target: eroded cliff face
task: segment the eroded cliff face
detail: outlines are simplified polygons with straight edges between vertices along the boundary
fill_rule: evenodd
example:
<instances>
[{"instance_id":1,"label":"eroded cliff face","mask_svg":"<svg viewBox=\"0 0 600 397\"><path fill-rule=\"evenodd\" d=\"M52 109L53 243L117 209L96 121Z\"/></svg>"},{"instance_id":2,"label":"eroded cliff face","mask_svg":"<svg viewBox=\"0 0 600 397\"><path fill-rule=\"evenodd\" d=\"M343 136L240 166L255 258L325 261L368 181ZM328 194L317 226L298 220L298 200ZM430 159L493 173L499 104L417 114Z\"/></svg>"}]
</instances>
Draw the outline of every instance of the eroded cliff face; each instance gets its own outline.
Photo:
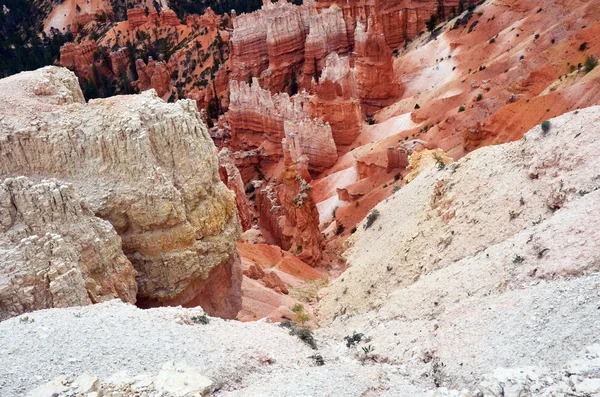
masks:
<instances>
[{"instance_id":1,"label":"eroded cliff face","mask_svg":"<svg viewBox=\"0 0 600 397\"><path fill-rule=\"evenodd\" d=\"M321 263L323 238L319 229L319 213L310 194L311 187L309 183L310 177L308 170L307 157L299 154L299 149L293 139L284 139L284 167L281 177L281 181L270 181L260 188L257 194L257 205L260 216L259 224L264 232L267 242L277 245L285 250L289 250L303 261L313 266Z\"/></svg>"},{"instance_id":2,"label":"eroded cliff face","mask_svg":"<svg viewBox=\"0 0 600 397\"><path fill-rule=\"evenodd\" d=\"M394 76L392 52L386 43L382 25L376 17L374 18L369 18L367 26L359 22L355 30L354 54L356 59L355 63L358 92L361 103L377 107L381 107L391 100L397 97L401 93L401 89Z\"/></svg>"},{"instance_id":3,"label":"eroded cliff face","mask_svg":"<svg viewBox=\"0 0 600 397\"><path fill-rule=\"evenodd\" d=\"M310 111L312 115L326 121L331 125L333 138L337 146L350 145L359 134L362 121L362 113L358 93L355 69L350 67L350 57L341 57L335 52L328 55L325 62L325 66L319 79L318 84L314 84L315 95L310 100Z\"/></svg>"},{"instance_id":4,"label":"eroded cliff face","mask_svg":"<svg viewBox=\"0 0 600 397\"><path fill-rule=\"evenodd\" d=\"M305 86L310 87L310 83L313 78L317 82L321 73L325 65L325 60L328 55L332 53L344 54L349 52L350 48L348 40L348 36L342 10L337 6L333 6L313 16L310 20L309 33L306 38L305 46L304 81Z\"/></svg>"},{"instance_id":5,"label":"eroded cliff face","mask_svg":"<svg viewBox=\"0 0 600 397\"><path fill-rule=\"evenodd\" d=\"M35 182L25 177L4 179L0 184L0 320L26 312L54 307L81 306L117 298L130 303L135 303L137 290L134 268L121 249L121 240L110 223L97 217L88 209L72 187L55 180L46 180Z\"/></svg>"},{"instance_id":6,"label":"eroded cliff face","mask_svg":"<svg viewBox=\"0 0 600 397\"><path fill-rule=\"evenodd\" d=\"M265 0L261 10L236 17L233 21L234 30L230 39L232 79L243 81L247 81L252 77L259 77L263 86L276 92L283 91L291 82L292 74L300 71L304 58L304 49L308 26L308 8L303 6L299 7L282 0L273 3L269 0Z\"/></svg>"},{"instance_id":7,"label":"eroded cliff face","mask_svg":"<svg viewBox=\"0 0 600 397\"><path fill-rule=\"evenodd\" d=\"M37 71L22 73L1 81L0 104L4 117L0 126L0 176L31 175L56 178L71 183L93 213L111 223L122 240L123 250L137 271L138 303L144 306L163 304L200 304L213 314L233 318L239 309L241 272L235 249L235 243L240 229L233 196L219 178L216 150L209 136L193 101L180 101L175 104L163 103L152 90L136 96L114 97L85 104L75 76L63 68L47 67ZM202 294L210 288L212 294Z\"/></svg>"},{"instance_id":8,"label":"eroded cliff face","mask_svg":"<svg viewBox=\"0 0 600 397\"><path fill-rule=\"evenodd\" d=\"M357 25L357 21L364 23L371 16L377 16L381 21L382 29L385 36L385 42L391 48L404 44L406 38L411 39L424 29L426 22L432 14L438 14L439 0L407 0L403 1L393 0L346 0L341 5L339 1L319 0L316 4L317 9L321 11L332 6L340 7L349 33L349 42L354 45L354 39L351 35ZM444 16L449 16L452 7L458 8L459 0L443 0Z\"/></svg>"},{"instance_id":9,"label":"eroded cliff face","mask_svg":"<svg viewBox=\"0 0 600 397\"><path fill-rule=\"evenodd\" d=\"M265 159L277 163L282 157L283 152L282 139L287 136L294 141L298 151L303 155L307 155L307 167L312 172L321 172L334 164L337 159L337 152L330 125L318 119L314 119L309 116L308 109L309 96L305 93L299 94L291 98L285 93L272 95L270 91L260 88L258 79L254 78L251 85L243 82L232 81L230 85L230 109L228 113L229 125L231 129L231 145L234 150L246 151L260 149Z\"/></svg>"}]
</instances>

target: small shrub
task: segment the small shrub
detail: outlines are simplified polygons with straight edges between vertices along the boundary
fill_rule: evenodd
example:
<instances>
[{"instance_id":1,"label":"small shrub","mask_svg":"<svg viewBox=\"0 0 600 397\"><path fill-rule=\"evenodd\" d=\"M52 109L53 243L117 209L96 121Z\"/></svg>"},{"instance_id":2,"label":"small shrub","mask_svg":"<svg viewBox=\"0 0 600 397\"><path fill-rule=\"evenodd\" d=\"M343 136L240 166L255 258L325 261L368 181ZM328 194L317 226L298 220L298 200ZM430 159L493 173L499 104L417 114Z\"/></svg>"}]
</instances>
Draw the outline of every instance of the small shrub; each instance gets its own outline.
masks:
<instances>
[{"instance_id":1,"label":"small shrub","mask_svg":"<svg viewBox=\"0 0 600 397\"><path fill-rule=\"evenodd\" d=\"M396 181L400 180L402 177L403 176L399 173L397 173L396 175L395 173L394 180Z\"/></svg>"},{"instance_id":2,"label":"small shrub","mask_svg":"<svg viewBox=\"0 0 600 397\"><path fill-rule=\"evenodd\" d=\"M320 354L316 354L308 357L312 359L314 359L313 360L317 366L322 366L326 363L325 362L323 358Z\"/></svg>"},{"instance_id":3,"label":"small shrub","mask_svg":"<svg viewBox=\"0 0 600 397\"><path fill-rule=\"evenodd\" d=\"M193 322L197 324L201 324L205 325L209 324L210 320L207 316L206 313L204 313L200 316L193 316L189 319Z\"/></svg>"},{"instance_id":4,"label":"small shrub","mask_svg":"<svg viewBox=\"0 0 600 397\"><path fill-rule=\"evenodd\" d=\"M302 311L296 314L296 320L303 325L307 322L310 321L311 317L309 313Z\"/></svg>"},{"instance_id":5,"label":"small shrub","mask_svg":"<svg viewBox=\"0 0 600 397\"><path fill-rule=\"evenodd\" d=\"M293 312L297 314L298 313L304 311L304 306L302 304L298 303L296 303L291 309Z\"/></svg>"},{"instance_id":6,"label":"small shrub","mask_svg":"<svg viewBox=\"0 0 600 397\"><path fill-rule=\"evenodd\" d=\"M357 231L357 227L356 226L351 229L351 234L353 234Z\"/></svg>"},{"instance_id":7,"label":"small shrub","mask_svg":"<svg viewBox=\"0 0 600 397\"><path fill-rule=\"evenodd\" d=\"M534 39L538 40L537 39L541 36L540 35L536 33L534 37Z\"/></svg>"},{"instance_id":8,"label":"small shrub","mask_svg":"<svg viewBox=\"0 0 600 397\"><path fill-rule=\"evenodd\" d=\"M377 209L373 209L367 216L367 220L364 226L364 229L366 229L370 228L380 215L379 211Z\"/></svg>"},{"instance_id":9,"label":"small shrub","mask_svg":"<svg viewBox=\"0 0 600 397\"><path fill-rule=\"evenodd\" d=\"M364 354L366 355L374 351L374 347L371 345L364 347L363 345L362 349Z\"/></svg>"},{"instance_id":10,"label":"small shrub","mask_svg":"<svg viewBox=\"0 0 600 397\"><path fill-rule=\"evenodd\" d=\"M393 56L397 58L399 55L400 54L398 49L394 49L392 53L393 53Z\"/></svg>"},{"instance_id":11,"label":"small shrub","mask_svg":"<svg viewBox=\"0 0 600 397\"><path fill-rule=\"evenodd\" d=\"M372 115L368 114L367 114L365 119L366 123L370 125L374 125L376 123L374 117Z\"/></svg>"},{"instance_id":12,"label":"small shrub","mask_svg":"<svg viewBox=\"0 0 600 397\"><path fill-rule=\"evenodd\" d=\"M491 44L495 43L495 38L491 38L489 41L489 44Z\"/></svg>"},{"instance_id":13,"label":"small shrub","mask_svg":"<svg viewBox=\"0 0 600 397\"><path fill-rule=\"evenodd\" d=\"M393 194L400 190L402 188L399 186L394 186L394 188L392 190L392 194Z\"/></svg>"},{"instance_id":14,"label":"small shrub","mask_svg":"<svg viewBox=\"0 0 600 397\"><path fill-rule=\"evenodd\" d=\"M476 97L477 101L481 101L483 98L482 94L478 94L477 99Z\"/></svg>"},{"instance_id":15,"label":"small shrub","mask_svg":"<svg viewBox=\"0 0 600 397\"><path fill-rule=\"evenodd\" d=\"M434 152L433 155L432 155L436 162L436 165L439 170L443 170L444 169L446 165L442 156L436 152Z\"/></svg>"},{"instance_id":16,"label":"small shrub","mask_svg":"<svg viewBox=\"0 0 600 397\"><path fill-rule=\"evenodd\" d=\"M415 103L414 109L416 110L420 109L420 105L417 103L416 105Z\"/></svg>"},{"instance_id":17,"label":"small shrub","mask_svg":"<svg viewBox=\"0 0 600 397\"><path fill-rule=\"evenodd\" d=\"M299 328L296 323L288 320L279 323L279 327L290 329L289 334L297 337L312 348L316 350L317 346L312 333L309 328Z\"/></svg>"},{"instance_id":18,"label":"small shrub","mask_svg":"<svg viewBox=\"0 0 600 397\"><path fill-rule=\"evenodd\" d=\"M361 341L363 336L365 336L361 333L357 333L355 331L352 335L344 337L344 339L346 342L347 347L349 348L353 346Z\"/></svg>"},{"instance_id":19,"label":"small shrub","mask_svg":"<svg viewBox=\"0 0 600 397\"><path fill-rule=\"evenodd\" d=\"M587 57L584 66L584 68L586 72L590 72L592 70L597 66L598 62L595 56L591 55Z\"/></svg>"},{"instance_id":20,"label":"small shrub","mask_svg":"<svg viewBox=\"0 0 600 397\"><path fill-rule=\"evenodd\" d=\"M461 112L464 112L465 111L465 107L461 105L458 110L459 114Z\"/></svg>"},{"instance_id":21,"label":"small shrub","mask_svg":"<svg viewBox=\"0 0 600 397\"><path fill-rule=\"evenodd\" d=\"M335 235L339 235L343 233L345 229L344 225L342 224L338 224L335 231Z\"/></svg>"},{"instance_id":22,"label":"small shrub","mask_svg":"<svg viewBox=\"0 0 600 397\"><path fill-rule=\"evenodd\" d=\"M582 42L584 43L581 43L579 47L579 51L584 51L588 48L587 45L589 43L585 42Z\"/></svg>"},{"instance_id":23,"label":"small shrub","mask_svg":"<svg viewBox=\"0 0 600 397\"><path fill-rule=\"evenodd\" d=\"M513 259L513 263L518 264L523 263L525 259L521 256L517 254Z\"/></svg>"},{"instance_id":24,"label":"small shrub","mask_svg":"<svg viewBox=\"0 0 600 397\"><path fill-rule=\"evenodd\" d=\"M546 120L541 123L541 127L543 132L546 133L549 131L551 126L550 121Z\"/></svg>"}]
</instances>

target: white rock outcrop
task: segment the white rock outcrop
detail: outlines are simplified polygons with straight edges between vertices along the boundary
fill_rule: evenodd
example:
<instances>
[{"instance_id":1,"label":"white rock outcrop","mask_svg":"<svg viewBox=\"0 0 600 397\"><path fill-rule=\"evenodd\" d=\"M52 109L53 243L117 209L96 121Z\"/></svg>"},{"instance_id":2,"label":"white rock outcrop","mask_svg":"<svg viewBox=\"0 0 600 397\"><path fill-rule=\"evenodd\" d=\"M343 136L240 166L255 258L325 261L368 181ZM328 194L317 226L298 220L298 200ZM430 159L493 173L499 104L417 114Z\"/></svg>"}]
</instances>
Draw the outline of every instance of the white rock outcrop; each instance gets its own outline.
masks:
<instances>
[{"instance_id":1,"label":"white rock outcrop","mask_svg":"<svg viewBox=\"0 0 600 397\"><path fill-rule=\"evenodd\" d=\"M62 184L55 180L45 180L38 183L24 177L0 180L0 320L29 311L55 307L80 306L116 298L132 303L136 301L137 286L135 282L135 270L121 249L121 240L110 223L97 217L84 207L71 186Z\"/></svg>"},{"instance_id":2,"label":"white rock outcrop","mask_svg":"<svg viewBox=\"0 0 600 397\"><path fill-rule=\"evenodd\" d=\"M235 243L240 231L233 195L219 179L216 149L202 121L193 101L183 100L173 104L164 103L152 89L140 95L111 97L85 103L74 74L63 68L46 67L36 71L20 73L0 81L0 177L13 177L21 175L58 179L72 184L75 191L84 201L86 208L112 224L122 240L123 250L137 271L138 303L145 306L164 304L203 305L209 313L234 318L241 304L240 290L241 276Z\"/></svg>"}]
</instances>

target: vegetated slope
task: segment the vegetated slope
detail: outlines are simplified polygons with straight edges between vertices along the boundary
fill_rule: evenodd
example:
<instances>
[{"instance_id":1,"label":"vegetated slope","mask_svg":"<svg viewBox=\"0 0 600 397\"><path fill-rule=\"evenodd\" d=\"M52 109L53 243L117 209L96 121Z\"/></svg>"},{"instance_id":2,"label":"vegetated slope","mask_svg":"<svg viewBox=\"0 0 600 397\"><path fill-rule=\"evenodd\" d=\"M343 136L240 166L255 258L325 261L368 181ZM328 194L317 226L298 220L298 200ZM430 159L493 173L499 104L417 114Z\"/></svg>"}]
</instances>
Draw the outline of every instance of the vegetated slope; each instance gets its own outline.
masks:
<instances>
[{"instance_id":1,"label":"vegetated slope","mask_svg":"<svg viewBox=\"0 0 600 397\"><path fill-rule=\"evenodd\" d=\"M600 68L586 67L586 60L600 59L600 30L595 22L600 16L599 2L564 1L542 2L529 0L481 1L472 13L467 12L438 26L434 33L422 32L405 48L399 46L395 51L394 71L399 83L405 88L402 96L393 104L373 114L372 125L363 124L359 135L351 146L352 152L340 157L337 164L313 181L315 198L323 222L331 222L332 208L339 207L334 218L337 224L326 230L333 241L332 233L341 223L345 228L343 239L374 205L389 195L403 180L397 177L406 174L404 164L396 160L405 143L418 139L431 148L440 148L455 160L480 147L517 140L527 131L544 120L580 108L600 104Z\"/></svg>"},{"instance_id":2,"label":"vegetated slope","mask_svg":"<svg viewBox=\"0 0 600 397\"><path fill-rule=\"evenodd\" d=\"M391 360L444 364L447 385L475 382L484 373L501 366L545 365L558 368L569 355L598 340L597 327L600 316L597 306L599 294L597 272L600 268L600 177L598 167L600 107L591 107L550 120L547 133L538 125L517 142L479 149L453 164L430 168L374 209L379 214L370 227L363 221L357 233L349 240L350 247L346 252L349 268L322 295L320 315L334 320L323 333L338 338L355 330L369 334L377 351Z\"/></svg>"},{"instance_id":3,"label":"vegetated slope","mask_svg":"<svg viewBox=\"0 0 600 397\"><path fill-rule=\"evenodd\" d=\"M4 0L0 5L0 78L23 71L35 69L52 63L58 58L60 48L64 43L73 40L72 32L61 32L54 29L43 32L44 19L52 10L53 2L49 0Z\"/></svg>"}]
</instances>

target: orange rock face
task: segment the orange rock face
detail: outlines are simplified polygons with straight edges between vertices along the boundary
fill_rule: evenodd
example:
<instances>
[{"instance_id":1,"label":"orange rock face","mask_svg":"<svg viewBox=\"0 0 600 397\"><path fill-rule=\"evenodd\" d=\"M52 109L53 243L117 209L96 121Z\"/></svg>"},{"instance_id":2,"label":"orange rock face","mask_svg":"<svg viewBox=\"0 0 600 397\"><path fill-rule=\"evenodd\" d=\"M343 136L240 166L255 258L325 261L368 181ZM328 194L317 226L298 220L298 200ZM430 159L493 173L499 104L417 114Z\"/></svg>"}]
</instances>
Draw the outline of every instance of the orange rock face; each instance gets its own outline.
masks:
<instances>
[{"instance_id":1,"label":"orange rock face","mask_svg":"<svg viewBox=\"0 0 600 397\"><path fill-rule=\"evenodd\" d=\"M393 58L392 53L385 41L383 33L383 28L381 24L377 19L369 18L367 27L358 22L355 32L356 77L359 97L362 103L379 107L384 105L401 94L401 90L398 84L395 80L393 69Z\"/></svg>"},{"instance_id":2,"label":"orange rock face","mask_svg":"<svg viewBox=\"0 0 600 397\"><path fill-rule=\"evenodd\" d=\"M92 41L85 41L80 44L72 43L67 43L60 48L60 64L76 72L77 75L81 78L85 78L89 77L90 71L90 66L94 63L93 55L97 48L96 42Z\"/></svg>"},{"instance_id":3,"label":"orange rock face","mask_svg":"<svg viewBox=\"0 0 600 397\"><path fill-rule=\"evenodd\" d=\"M252 216L250 211L251 205L245 193L244 184L240 173L234 163L234 161L228 148L224 148L219 153L219 172L221 179L226 185L231 190L235 193L236 206L238 211L238 217L243 230L246 231L252 226Z\"/></svg>"},{"instance_id":4,"label":"orange rock face","mask_svg":"<svg viewBox=\"0 0 600 397\"><path fill-rule=\"evenodd\" d=\"M250 14L244 14L235 18L233 22L234 29L230 42L231 46L232 78L239 81L248 81L250 77L260 77L262 86L275 92L282 91L291 83L292 75L300 71L304 58L304 48L307 31L308 8L304 7L297 7L284 0L273 3L269 0L265 0L262 9Z\"/></svg>"},{"instance_id":5,"label":"orange rock face","mask_svg":"<svg viewBox=\"0 0 600 397\"><path fill-rule=\"evenodd\" d=\"M356 27L357 19L364 23L370 15L380 18L387 45L392 48L403 44L405 36L412 39L425 28L425 23L431 15L437 13L438 0L410 0L406 1L390 0L346 0L341 5L339 1L320 0L316 3L317 9L322 10L338 4L342 9L348 32L352 33ZM452 7L458 7L459 0L444 0L445 13L447 17ZM349 41L353 44L353 37L349 37Z\"/></svg>"},{"instance_id":6,"label":"orange rock face","mask_svg":"<svg viewBox=\"0 0 600 397\"><path fill-rule=\"evenodd\" d=\"M294 162L288 142L284 141L284 169L281 183L276 185L272 182L260 189L257 194L257 206L260 213L259 224L264 232L267 242L277 245L286 250L292 249L301 260L312 265L317 265L322 257L322 248L323 238L319 229L319 215L315 205L309 194L311 188L307 181L309 175L305 157L300 158L298 162Z\"/></svg>"},{"instance_id":7,"label":"orange rock face","mask_svg":"<svg viewBox=\"0 0 600 397\"><path fill-rule=\"evenodd\" d=\"M145 9L141 8L133 8L128 10L127 11L127 18L130 28L133 29L137 28L149 22L153 23L157 21L164 26L179 26L179 20L175 12L165 7L159 14L154 8L150 8L147 14Z\"/></svg>"},{"instance_id":8,"label":"orange rock face","mask_svg":"<svg viewBox=\"0 0 600 397\"><path fill-rule=\"evenodd\" d=\"M311 79L318 81L321 73L325 65L325 59L329 53L333 53L344 54L349 52L350 48L346 29L346 25L341 8L333 6L310 18L310 24L309 33L306 38L305 46L304 81L304 87L310 87Z\"/></svg>"},{"instance_id":9,"label":"orange rock face","mask_svg":"<svg viewBox=\"0 0 600 397\"><path fill-rule=\"evenodd\" d=\"M270 91L263 89L259 86L258 79L254 78L252 85L232 81L230 87L230 107L228 115L231 130L232 142L232 148L239 150L251 150L260 148L265 149L263 153L273 161L279 161L282 154L282 140L284 136L288 138L294 162L302 156L306 156L306 163L309 170L313 172L321 172L334 164L337 159L337 152L330 125L319 120L310 118L307 111L309 98L304 94L299 94L291 98L286 94L271 95Z\"/></svg>"},{"instance_id":10,"label":"orange rock face","mask_svg":"<svg viewBox=\"0 0 600 397\"><path fill-rule=\"evenodd\" d=\"M165 63L163 62L156 62L150 56L147 66L141 58L136 61L136 68L139 79L133 83L142 91L147 90L151 88L155 89L160 97L164 97L171 89L171 81L170 74Z\"/></svg>"},{"instance_id":11,"label":"orange rock face","mask_svg":"<svg viewBox=\"0 0 600 397\"><path fill-rule=\"evenodd\" d=\"M360 126L362 121L360 103L357 89L355 71L350 66L348 57L339 57L337 53L331 53L326 59L326 65L314 90L316 95L311 98L309 107L311 115L328 122L331 126L333 139L338 146L351 144L360 132Z\"/></svg>"}]
</instances>

